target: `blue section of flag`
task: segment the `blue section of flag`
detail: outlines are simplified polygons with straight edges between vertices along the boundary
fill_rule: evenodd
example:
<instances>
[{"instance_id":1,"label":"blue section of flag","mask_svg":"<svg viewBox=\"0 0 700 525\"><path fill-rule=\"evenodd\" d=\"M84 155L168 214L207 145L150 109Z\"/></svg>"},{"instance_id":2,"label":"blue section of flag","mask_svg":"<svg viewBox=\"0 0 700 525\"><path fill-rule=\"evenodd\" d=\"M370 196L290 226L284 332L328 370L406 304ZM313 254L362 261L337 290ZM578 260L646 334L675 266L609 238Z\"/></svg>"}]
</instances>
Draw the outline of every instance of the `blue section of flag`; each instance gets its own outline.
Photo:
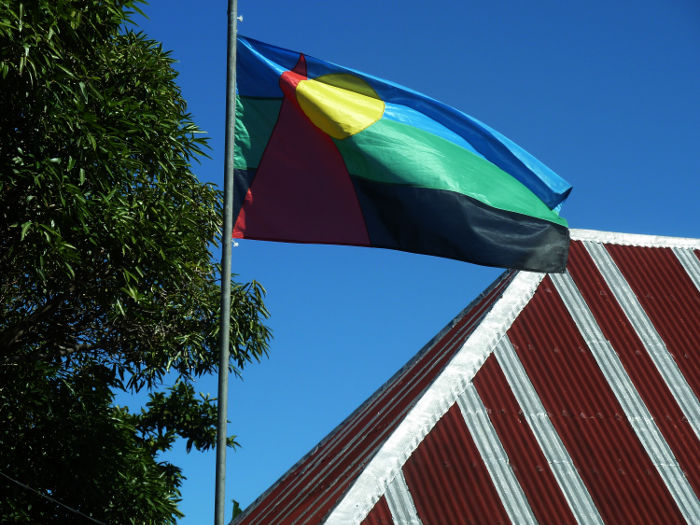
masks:
<instances>
[{"instance_id":1,"label":"blue section of flag","mask_svg":"<svg viewBox=\"0 0 700 525\"><path fill-rule=\"evenodd\" d=\"M479 156L483 157L473 146L456 133L445 126L423 114L407 106L389 102L385 104L384 118L403 123L429 132L453 143Z\"/></svg>"}]
</instances>

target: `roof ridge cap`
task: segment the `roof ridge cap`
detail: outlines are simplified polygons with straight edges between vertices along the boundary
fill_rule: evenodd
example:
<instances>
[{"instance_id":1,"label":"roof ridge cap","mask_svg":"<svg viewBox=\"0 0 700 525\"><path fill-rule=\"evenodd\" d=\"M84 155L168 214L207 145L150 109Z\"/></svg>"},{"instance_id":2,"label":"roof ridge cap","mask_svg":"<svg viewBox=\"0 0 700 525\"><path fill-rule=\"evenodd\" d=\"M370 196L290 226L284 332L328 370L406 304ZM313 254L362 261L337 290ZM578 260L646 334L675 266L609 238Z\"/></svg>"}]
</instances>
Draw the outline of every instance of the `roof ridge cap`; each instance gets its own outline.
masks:
<instances>
[{"instance_id":1,"label":"roof ridge cap","mask_svg":"<svg viewBox=\"0 0 700 525\"><path fill-rule=\"evenodd\" d=\"M614 244L649 247L670 247L694 249L700 249L700 239L684 237L676 237L646 234L640 234L616 232L582 229L570 229L571 239L579 241L589 241Z\"/></svg>"}]
</instances>

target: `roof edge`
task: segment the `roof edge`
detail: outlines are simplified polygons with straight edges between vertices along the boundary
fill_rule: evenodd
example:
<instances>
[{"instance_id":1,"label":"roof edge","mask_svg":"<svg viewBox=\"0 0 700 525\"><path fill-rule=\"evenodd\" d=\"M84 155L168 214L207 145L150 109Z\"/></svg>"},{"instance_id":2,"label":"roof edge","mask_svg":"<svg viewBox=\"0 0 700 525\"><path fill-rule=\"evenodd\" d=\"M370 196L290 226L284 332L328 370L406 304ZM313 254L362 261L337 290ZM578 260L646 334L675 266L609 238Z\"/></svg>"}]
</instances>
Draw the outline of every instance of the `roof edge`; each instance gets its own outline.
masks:
<instances>
[{"instance_id":1,"label":"roof edge","mask_svg":"<svg viewBox=\"0 0 700 525\"><path fill-rule=\"evenodd\" d=\"M636 234L593 230L581 229L570 229L570 235L572 240L583 241L589 241L606 243L624 245L650 247L670 247L696 249L700 249L700 239L681 237L674 237L645 234Z\"/></svg>"},{"instance_id":2,"label":"roof edge","mask_svg":"<svg viewBox=\"0 0 700 525\"><path fill-rule=\"evenodd\" d=\"M244 520L254 511L256 507L290 475L306 462L320 448L336 437L346 424L359 414L407 371L427 352L439 341L458 323L486 296L504 280L511 276L512 270L505 270L484 290L475 297L467 306L462 309L412 357L375 391L339 423L305 454L282 474L278 479L244 509L242 513L230 521L230 525L234 525ZM512 284L511 282L506 289Z\"/></svg>"},{"instance_id":3,"label":"roof edge","mask_svg":"<svg viewBox=\"0 0 700 525\"><path fill-rule=\"evenodd\" d=\"M361 473L330 513L324 523L336 525L361 522L385 492L388 485L397 475L405 462L447 410L466 389L469 383L525 305L529 302L546 274L533 272L520 271L492 307L445 368L421 396L399 425L367 464Z\"/></svg>"}]
</instances>

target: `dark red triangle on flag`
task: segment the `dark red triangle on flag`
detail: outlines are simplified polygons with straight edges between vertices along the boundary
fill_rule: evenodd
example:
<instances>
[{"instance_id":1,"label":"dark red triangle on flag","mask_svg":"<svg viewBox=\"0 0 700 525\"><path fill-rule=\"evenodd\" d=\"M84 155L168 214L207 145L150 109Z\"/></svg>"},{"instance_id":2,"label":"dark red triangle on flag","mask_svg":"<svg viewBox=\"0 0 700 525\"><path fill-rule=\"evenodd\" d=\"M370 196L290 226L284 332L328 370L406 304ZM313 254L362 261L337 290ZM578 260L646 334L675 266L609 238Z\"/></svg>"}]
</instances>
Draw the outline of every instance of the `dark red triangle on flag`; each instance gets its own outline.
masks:
<instances>
[{"instance_id":1,"label":"dark red triangle on flag","mask_svg":"<svg viewBox=\"0 0 700 525\"><path fill-rule=\"evenodd\" d=\"M296 85L305 78L305 63L302 55L296 68L281 75L280 82L285 94L277 123L268 143L254 179L247 193L234 228L234 237L296 242L344 244L370 246L369 237L353 184L342 157L331 138L312 123L297 104L295 93Z\"/></svg>"}]
</instances>

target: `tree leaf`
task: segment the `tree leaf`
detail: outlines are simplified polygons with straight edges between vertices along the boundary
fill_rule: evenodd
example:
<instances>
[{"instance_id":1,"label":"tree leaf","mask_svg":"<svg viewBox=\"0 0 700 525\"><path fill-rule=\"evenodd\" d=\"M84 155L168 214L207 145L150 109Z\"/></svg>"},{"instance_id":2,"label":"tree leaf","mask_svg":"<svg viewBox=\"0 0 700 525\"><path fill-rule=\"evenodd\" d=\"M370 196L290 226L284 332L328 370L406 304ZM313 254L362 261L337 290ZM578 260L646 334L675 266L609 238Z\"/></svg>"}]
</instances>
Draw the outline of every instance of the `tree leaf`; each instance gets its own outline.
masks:
<instances>
[{"instance_id":1,"label":"tree leaf","mask_svg":"<svg viewBox=\"0 0 700 525\"><path fill-rule=\"evenodd\" d=\"M170 53L125 22L136 9L132 0L42 1L25 10L25 2L5 2L0 13L0 69L3 77L0 116L10 127L0 147L0 163L7 168L0 177L0 298L0 440L3 452L3 471L105 523L172 523L183 514L178 510L182 472L158 456L182 437L187 447L205 451L214 446L216 433L216 400L194 392L195 379L218 369L219 268L210 251L221 235L222 192L213 185L199 182L191 166L208 144L186 109ZM232 368L236 374L268 353L269 337L261 289L255 285L235 285L231 328ZM76 516L0 479L0 523L70 523ZM154 399L140 410L114 406L114 394L119 391L147 391Z\"/></svg>"}]
</instances>

